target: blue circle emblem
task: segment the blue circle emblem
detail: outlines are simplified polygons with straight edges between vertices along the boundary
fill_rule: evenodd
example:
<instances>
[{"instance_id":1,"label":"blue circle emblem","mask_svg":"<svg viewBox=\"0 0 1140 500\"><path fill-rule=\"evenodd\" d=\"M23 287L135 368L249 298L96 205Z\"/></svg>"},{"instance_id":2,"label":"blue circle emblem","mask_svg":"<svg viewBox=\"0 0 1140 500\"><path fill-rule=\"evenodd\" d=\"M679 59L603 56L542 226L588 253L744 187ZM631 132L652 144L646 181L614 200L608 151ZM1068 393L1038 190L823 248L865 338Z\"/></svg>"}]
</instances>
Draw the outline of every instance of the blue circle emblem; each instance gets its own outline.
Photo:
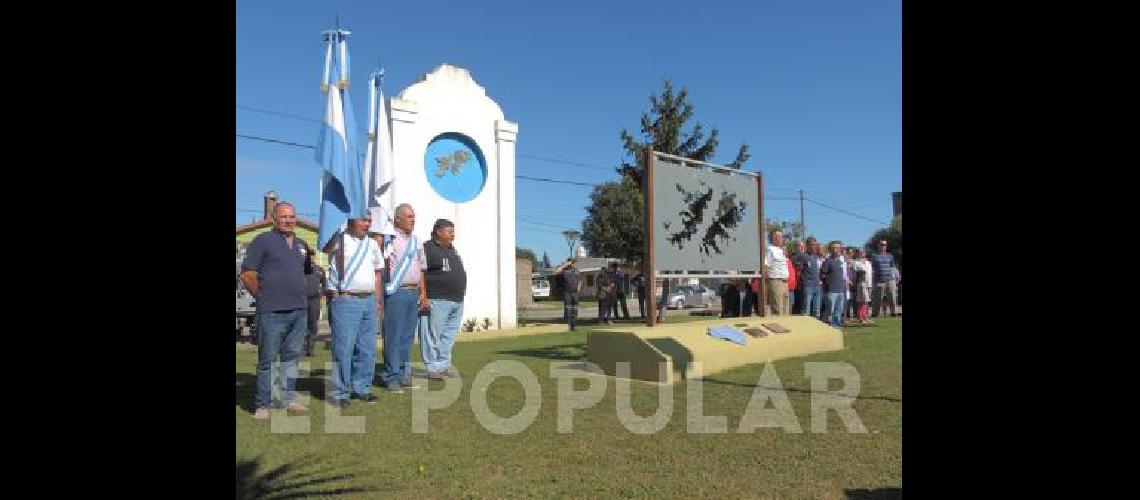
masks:
<instances>
[{"instance_id":1,"label":"blue circle emblem","mask_svg":"<svg viewBox=\"0 0 1140 500\"><path fill-rule=\"evenodd\" d=\"M426 150L424 161L426 178L434 190L443 198L454 203L462 203L474 199L483 189L487 176L487 169L483 154L473 140L466 136L456 133L446 133L438 136L430 142Z\"/></svg>"}]
</instances>

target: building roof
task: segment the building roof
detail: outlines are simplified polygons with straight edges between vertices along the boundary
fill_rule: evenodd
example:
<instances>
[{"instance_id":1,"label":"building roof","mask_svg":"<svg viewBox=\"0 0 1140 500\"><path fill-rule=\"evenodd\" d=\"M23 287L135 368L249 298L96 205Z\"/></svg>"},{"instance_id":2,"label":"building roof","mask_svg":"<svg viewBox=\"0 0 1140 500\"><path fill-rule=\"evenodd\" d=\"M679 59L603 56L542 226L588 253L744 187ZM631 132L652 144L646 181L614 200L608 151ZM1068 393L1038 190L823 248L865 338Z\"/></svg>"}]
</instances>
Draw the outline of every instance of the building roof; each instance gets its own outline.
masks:
<instances>
[{"instance_id":1,"label":"building roof","mask_svg":"<svg viewBox=\"0 0 1140 500\"><path fill-rule=\"evenodd\" d=\"M241 226L236 227L236 233L239 234L251 230L272 225L272 220L266 217L265 219ZM297 220L297 225L303 228L313 231L318 231L319 229L317 224L304 218L298 217Z\"/></svg>"},{"instance_id":2,"label":"building roof","mask_svg":"<svg viewBox=\"0 0 1140 500\"><path fill-rule=\"evenodd\" d=\"M609 262L619 262L622 260L617 258L595 257L588 257L584 258L578 258L575 265L579 270L580 272L595 271L609 266Z\"/></svg>"}]
</instances>

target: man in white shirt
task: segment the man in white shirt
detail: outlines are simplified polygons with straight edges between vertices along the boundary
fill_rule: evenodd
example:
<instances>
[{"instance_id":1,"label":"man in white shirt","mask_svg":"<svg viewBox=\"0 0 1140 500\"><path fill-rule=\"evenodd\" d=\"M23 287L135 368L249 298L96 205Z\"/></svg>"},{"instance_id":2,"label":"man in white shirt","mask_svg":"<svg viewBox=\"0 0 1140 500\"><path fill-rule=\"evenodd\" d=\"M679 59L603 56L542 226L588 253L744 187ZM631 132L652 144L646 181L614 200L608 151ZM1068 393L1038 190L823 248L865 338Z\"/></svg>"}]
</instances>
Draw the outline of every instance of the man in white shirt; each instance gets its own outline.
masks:
<instances>
[{"instance_id":1,"label":"man in white shirt","mask_svg":"<svg viewBox=\"0 0 1140 500\"><path fill-rule=\"evenodd\" d=\"M784 251L784 238L781 231L777 230L770 233L770 244L766 249L764 275L766 279L767 297L772 313L778 315L788 315L788 294L787 281L789 277L787 258Z\"/></svg>"},{"instance_id":2,"label":"man in white shirt","mask_svg":"<svg viewBox=\"0 0 1140 500\"><path fill-rule=\"evenodd\" d=\"M348 220L348 232L334 238L330 253L330 269L328 283L329 321L332 332L333 387L328 399L329 403L340 408L347 407L350 399L359 399L368 403L376 403L378 398L370 392L375 369L377 317L383 306L381 272L385 265L379 244L368 236L372 216L366 213L362 218Z\"/></svg>"}]
</instances>

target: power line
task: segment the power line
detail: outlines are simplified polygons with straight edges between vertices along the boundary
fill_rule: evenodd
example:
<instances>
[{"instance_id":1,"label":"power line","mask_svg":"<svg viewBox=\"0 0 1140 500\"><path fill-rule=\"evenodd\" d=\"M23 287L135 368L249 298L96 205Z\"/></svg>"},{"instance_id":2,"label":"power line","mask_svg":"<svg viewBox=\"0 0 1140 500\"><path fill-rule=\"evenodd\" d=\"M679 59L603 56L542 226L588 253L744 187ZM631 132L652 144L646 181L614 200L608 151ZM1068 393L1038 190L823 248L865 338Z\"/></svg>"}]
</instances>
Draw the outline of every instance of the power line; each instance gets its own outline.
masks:
<instances>
[{"instance_id":1,"label":"power line","mask_svg":"<svg viewBox=\"0 0 1140 500\"><path fill-rule=\"evenodd\" d=\"M516 178L535 181L558 183L583 186L590 187L594 187L595 184L579 182L571 181L559 180L526 176L516 174Z\"/></svg>"},{"instance_id":2,"label":"power line","mask_svg":"<svg viewBox=\"0 0 1140 500\"><path fill-rule=\"evenodd\" d=\"M564 164L612 172L617 173L616 168L612 167L603 167L564 160L542 157L540 156L516 153L517 156L525 158L529 158L547 162Z\"/></svg>"},{"instance_id":3,"label":"power line","mask_svg":"<svg viewBox=\"0 0 1140 500\"><path fill-rule=\"evenodd\" d=\"M284 141L255 136L246 135L240 134L236 134L237 136L242 138L261 141L281 144L305 148L312 149L316 149L315 146Z\"/></svg>"},{"instance_id":4,"label":"power line","mask_svg":"<svg viewBox=\"0 0 1140 500\"><path fill-rule=\"evenodd\" d=\"M256 112L273 115L305 121L317 123L322 123L322 121L306 117L264 109L256 108L248 106L236 105L237 108L243 109Z\"/></svg>"},{"instance_id":5,"label":"power line","mask_svg":"<svg viewBox=\"0 0 1140 500\"><path fill-rule=\"evenodd\" d=\"M559 225L557 224L553 224L525 216L520 215L516 215L516 218L519 219L519 222L522 222L540 225L558 229L565 229L568 224Z\"/></svg>"},{"instance_id":6,"label":"power line","mask_svg":"<svg viewBox=\"0 0 1140 500\"><path fill-rule=\"evenodd\" d=\"M890 223L877 220L848 211L825 204L809 198L804 197L803 200L808 201L834 211L846 214L854 217L872 222L878 224L888 225Z\"/></svg>"}]
</instances>

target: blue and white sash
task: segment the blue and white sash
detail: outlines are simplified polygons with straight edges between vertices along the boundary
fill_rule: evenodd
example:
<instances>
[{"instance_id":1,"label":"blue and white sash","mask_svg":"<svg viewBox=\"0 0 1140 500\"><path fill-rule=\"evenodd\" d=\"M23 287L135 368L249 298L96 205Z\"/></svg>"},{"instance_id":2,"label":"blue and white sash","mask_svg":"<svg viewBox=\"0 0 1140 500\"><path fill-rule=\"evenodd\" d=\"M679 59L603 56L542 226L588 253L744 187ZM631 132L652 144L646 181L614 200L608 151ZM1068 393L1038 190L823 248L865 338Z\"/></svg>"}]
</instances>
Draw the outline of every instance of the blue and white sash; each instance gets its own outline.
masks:
<instances>
[{"instance_id":1,"label":"blue and white sash","mask_svg":"<svg viewBox=\"0 0 1140 500\"><path fill-rule=\"evenodd\" d=\"M346 278L342 280L336 274L336 266L332 267L331 272L333 275L333 282L336 283L337 289L341 292L345 291L345 287L350 283L361 266L371 243L370 239L365 237L345 266L346 272ZM342 236L341 244L344 245L345 241Z\"/></svg>"},{"instance_id":2,"label":"blue and white sash","mask_svg":"<svg viewBox=\"0 0 1140 500\"><path fill-rule=\"evenodd\" d=\"M405 253L391 275L388 283L385 288L386 295L391 295L398 289L402 282L404 276L412 264L418 249L418 241L413 233L410 237Z\"/></svg>"}]
</instances>

